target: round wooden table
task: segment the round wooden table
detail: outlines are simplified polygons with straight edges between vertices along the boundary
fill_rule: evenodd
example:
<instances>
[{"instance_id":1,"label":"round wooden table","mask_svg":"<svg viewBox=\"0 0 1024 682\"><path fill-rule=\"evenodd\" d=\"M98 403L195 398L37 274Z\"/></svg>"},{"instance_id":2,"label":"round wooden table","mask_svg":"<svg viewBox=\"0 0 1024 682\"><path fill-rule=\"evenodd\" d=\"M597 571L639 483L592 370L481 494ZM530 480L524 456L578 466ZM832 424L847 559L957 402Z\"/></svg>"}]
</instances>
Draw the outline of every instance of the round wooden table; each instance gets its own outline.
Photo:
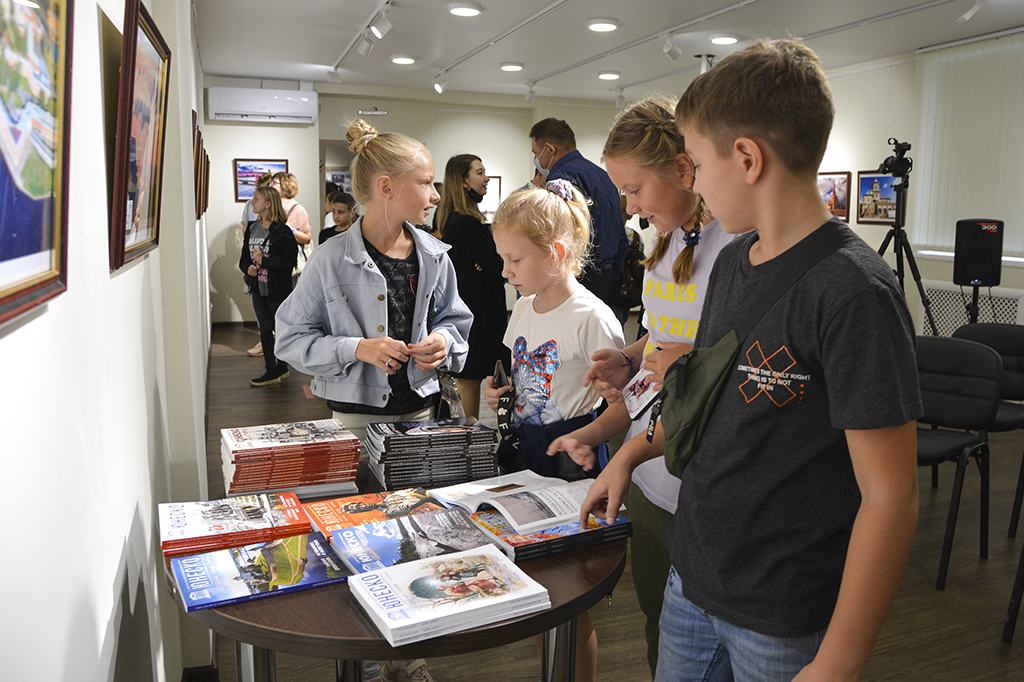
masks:
<instances>
[{"instance_id":1,"label":"round wooden table","mask_svg":"<svg viewBox=\"0 0 1024 682\"><path fill-rule=\"evenodd\" d=\"M257 665L257 675L273 681L273 652L279 651L305 656L339 660L338 679L359 680L359 666L354 661L409 659L456 655L503 645L545 632L542 673L545 680L561 679L572 680L576 617L589 609L612 591L624 569L627 543L625 539L523 562L519 566L548 590L552 608L537 613L394 648L383 637L343 583L211 609L195 611L189 615L219 634L255 646L257 658L269 655L270 665Z\"/></svg>"}]
</instances>

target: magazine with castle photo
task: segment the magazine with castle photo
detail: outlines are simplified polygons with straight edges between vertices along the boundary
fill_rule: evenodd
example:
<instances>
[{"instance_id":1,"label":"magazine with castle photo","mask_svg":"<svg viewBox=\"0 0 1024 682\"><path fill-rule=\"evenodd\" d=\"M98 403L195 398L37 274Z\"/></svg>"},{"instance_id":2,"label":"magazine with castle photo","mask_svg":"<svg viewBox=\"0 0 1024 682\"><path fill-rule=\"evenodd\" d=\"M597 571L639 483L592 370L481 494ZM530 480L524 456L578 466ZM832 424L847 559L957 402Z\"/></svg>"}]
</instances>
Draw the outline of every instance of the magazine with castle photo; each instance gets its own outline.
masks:
<instances>
[{"instance_id":1,"label":"magazine with castle photo","mask_svg":"<svg viewBox=\"0 0 1024 682\"><path fill-rule=\"evenodd\" d=\"M463 630L550 607L550 601L546 589L531 578L492 544L472 550L404 563L377 571L353 576L349 581L351 592L392 645L396 646L431 637Z\"/></svg>"},{"instance_id":2,"label":"magazine with castle photo","mask_svg":"<svg viewBox=\"0 0 1024 682\"><path fill-rule=\"evenodd\" d=\"M496 508L518 533L522 534L578 520L582 504L594 479L584 479L568 482L552 477L544 477L527 469L509 474L430 490L430 494L450 506L459 506L472 513L487 508Z\"/></svg>"}]
</instances>

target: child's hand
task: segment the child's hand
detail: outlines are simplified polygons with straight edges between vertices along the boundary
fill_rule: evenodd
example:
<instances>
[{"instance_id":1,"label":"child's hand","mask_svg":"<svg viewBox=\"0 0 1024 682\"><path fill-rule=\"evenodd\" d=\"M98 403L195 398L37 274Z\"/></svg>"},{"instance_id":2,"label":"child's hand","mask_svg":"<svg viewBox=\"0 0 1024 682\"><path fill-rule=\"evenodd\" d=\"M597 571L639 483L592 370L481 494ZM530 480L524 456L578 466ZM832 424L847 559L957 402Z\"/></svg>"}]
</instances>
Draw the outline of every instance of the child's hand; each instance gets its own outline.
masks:
<instances>
[{"instance_id":1,"label":"child's hand","mask_svg":"<svg viewBox=\"0 0 1024 682\"><path fill-rule=\"evenodd\" d=\"M414 358L417 368L425 371L434 369L442 363L447 355L447 341L444 335L437 332L434 332L416 344L408 344L408 354Z\"/></svg>"},{"instance_id":2,"label":"child's hand","mask_svg":"<svg viewBox=\"0 0 1024 682\"><path fill-rule=\"evenodd\" d=\"M619 350L607 348L598 351L591 356L593 364L584 373L582 385L592 387L599 395L610 403L622 401L621 388L631 379L630 367Z\"/></svg>"},{"instance_id":3,"label":"child's hand","mask_svg":"<svg viewBox=\"0 0 1024 682\"><path fill-rule=\"evenodd\" d=\"M253 259L257 264L262 265L263 253L261 249L255 248L252 254Z\"/></svg>"},{"instance_id":4,"label":"child's hand","mask_svg":"<svg viewBox=\"0 0 1024 682\"><path fill-rule=\"evenodd\" d=\"M258 267L254 264L250 264L247 269L247 275L256 277L258 273Z\"/></svg>"},{"instance_id":5,"label":"child's hand","mask_svg":"<svg viewBox=\"0 0 1024 682\"><path fill-rule=\"evenodd\" d=\"M484 390L485 400L489 407L497 413L498 407L498 398L505 393L511 390L511 386L497 387L493 376L489 376L486 380Z\"/></svg>"},{"instance_id":6,"label":"child's hand","mask_svg":"<svg viewBox=\"0 0 1024 682\"><path fill-rule=\"evenodd\" d=\"M663 382L665 374L674 362L680 357L693 348L692 344L680 342L665 342L645 357L642 366L653 373L649 380L659 390Z\"/></svg>"},{"instance_id":7,"label":"child's hand","mask_svg":"<svg viewBox=\"0 0 1024 682\"><path fill-rule=\"evenodd\" d=\"M401 367L401 363L408 361L409 357L405 343L388 337L378 337L380 338L362 339L358 342L355 355L358 360L382 369L388 375L395 374Z\"/></svg>"},{"instance_id":8,"label":"child's hand","mask_svg":"<svg viewBox=\"0 0 1024 682\"><path fill-rule=\"evenodd\" d=\"M575 438L565 435L557 438L549 445L546 454L552 456L559 452L566 452L574 462L582 466L584 471L589 471L593 469L596 463L596 456L591 447Z\"/></svg>"}]
</instances>

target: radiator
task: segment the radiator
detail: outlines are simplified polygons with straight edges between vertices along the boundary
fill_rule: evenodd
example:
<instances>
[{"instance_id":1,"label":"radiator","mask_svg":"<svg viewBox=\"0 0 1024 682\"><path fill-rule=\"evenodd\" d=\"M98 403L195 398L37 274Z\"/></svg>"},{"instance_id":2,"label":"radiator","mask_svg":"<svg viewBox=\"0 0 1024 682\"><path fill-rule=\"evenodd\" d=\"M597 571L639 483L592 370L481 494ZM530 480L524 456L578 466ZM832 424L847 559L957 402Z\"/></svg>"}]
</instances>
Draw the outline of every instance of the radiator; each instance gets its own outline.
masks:
<instances>
[{"instance_id":1,"label":"radiator","mask_svg":"<svg viewBox=\"0 0 1024 682\"><path fill-rule=\"evenodd\" d=\"M973 288L940 281L922 280L922 285L931 304L931 310L939 336L950 336L954 330L969 322L968 308L973 297ZM979 289L978 312L977 322L993 322L1013 324L1024 324L1024 306L1021 301L1024 297L1024 291L1002 287L984 288ZM919 334L932 335L922 302L919 309L918 326Z\"/></svg>"}]
</instances>

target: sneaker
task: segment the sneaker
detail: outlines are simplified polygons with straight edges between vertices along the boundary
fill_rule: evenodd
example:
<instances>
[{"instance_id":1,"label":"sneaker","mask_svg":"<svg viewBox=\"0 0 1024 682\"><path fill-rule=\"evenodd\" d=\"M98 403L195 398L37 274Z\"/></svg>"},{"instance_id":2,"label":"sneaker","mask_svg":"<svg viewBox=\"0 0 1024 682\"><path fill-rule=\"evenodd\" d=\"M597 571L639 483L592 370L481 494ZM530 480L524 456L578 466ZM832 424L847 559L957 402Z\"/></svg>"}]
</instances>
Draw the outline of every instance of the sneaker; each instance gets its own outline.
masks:
<instances>
[{"instance_id":1,"label":"sneaker","mask_svg":"<svg viewBox=\"0 0 1024 682\"><path fill-rule=\"evenodd\" d=\"M381 676L382 682L434 682L434 678L429 673L426 668L426 661L423 659L417 659L404 665L405 661L381 661Z\"/></svg>"},{"instance_id":2,"label":"sneaker","mask_svg":"<svg viewBox=\"0 0 1024 682\"><path fill-rule=\"evenodd\" d=\"M256 386L265 386L267 385L281 383L282 379L290 377L286 367L283 373L277 368L269 368L260 377L250 380L251 385Z\"/></svg>"},{"instance_id":3,"label":"sneaker","mask_svg":"<svg viewBox=\"0 0 1024 682\"><path fill-rule=\"evenodd\" d=\"M259 357L263 355L263 352L261 342L257 342L257 344L252 348L246 351L248 355L255 357Z\"/></svg>"}]
</instances>

